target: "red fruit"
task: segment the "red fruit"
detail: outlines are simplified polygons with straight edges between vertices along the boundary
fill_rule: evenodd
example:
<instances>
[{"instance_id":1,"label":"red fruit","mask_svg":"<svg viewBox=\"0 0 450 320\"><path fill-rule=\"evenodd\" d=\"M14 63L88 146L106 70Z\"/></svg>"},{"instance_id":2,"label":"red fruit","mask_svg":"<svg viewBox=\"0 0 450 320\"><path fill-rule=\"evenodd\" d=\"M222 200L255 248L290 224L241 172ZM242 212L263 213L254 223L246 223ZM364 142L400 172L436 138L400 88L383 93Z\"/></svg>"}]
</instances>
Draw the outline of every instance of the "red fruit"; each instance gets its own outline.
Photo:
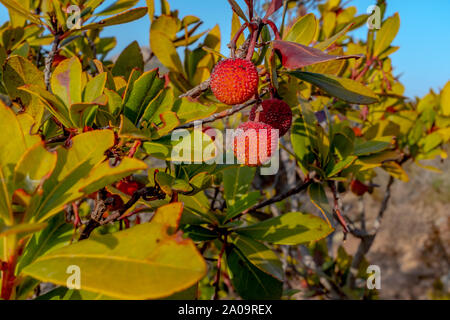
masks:
<instances>
[{"instance_id":1,"label":"red fruit","mask_svg":"<svg viewBox=\"0 0 450 320\"><path fill-rule=\"evenodd\" d=\"M353 193L359 196L361 196L365 194L367 192L369 192L370 188L360 181L355 179L356 180L352 180L350 184L350 188Z\"/></svg>"},{"instance_id":2,"label":"red fruit","mask_svg":"<svg viewBox=\"0 0 450 320\"><path fill-rule=\"evenodd\" d=\"M362 130L358 127L353 127L353 130L356 137L362 137L363 135Z\"/></svg>"},{"instance_id":3,"label":"red fruit","mask_svg":"<svg viewBox=\"0 0 450 320\"><path fill-rule=\"evenodd\" d=\"M143 187L143 185L135 181L126 181L122 180L116 184L116 188L125 194L132 196L134 193L136 191Z\"/></svg>"},{"instance_id":4,"label":"red fruit","mask_svg":"<svg viewBox=\"0 0 450 320\"><path fill-rule=\"evenodd\" d=\"M238 128L238 132L234 140L234 146L233 150L238 162L250 166L259 166L268 162L277 148L278 142L278 132L271 127L270 125L259 122L250 121L240 125Z\"/></svg>"},{"instance_id":5,"label":"red fruit","mask_svg":"<svg viewBox=\"0 0 450 320\"><path fill-rule=\"evenodd\" d=\"M262 101L262 107L263 109L259 116L259 121L260 121L273 127L274 128L279 130L279 137L285 135L290 128L292 124L292 112L290 106L282 100L274 99Z\"/></svg>"},{"instance_id":6,"label":"red fruit","mask_svg":"<svg viewBox=\"0 0 450 320\"><path fill-rule=\"evenodd\" d=\"M257 70L251 61L240 59L227 59L219 62L215 67L212 73L210 84L212 91L217 99L222 102L229 105L233 105L245 103L257 93L259 79Z\"/></svg>"}]
</instances>

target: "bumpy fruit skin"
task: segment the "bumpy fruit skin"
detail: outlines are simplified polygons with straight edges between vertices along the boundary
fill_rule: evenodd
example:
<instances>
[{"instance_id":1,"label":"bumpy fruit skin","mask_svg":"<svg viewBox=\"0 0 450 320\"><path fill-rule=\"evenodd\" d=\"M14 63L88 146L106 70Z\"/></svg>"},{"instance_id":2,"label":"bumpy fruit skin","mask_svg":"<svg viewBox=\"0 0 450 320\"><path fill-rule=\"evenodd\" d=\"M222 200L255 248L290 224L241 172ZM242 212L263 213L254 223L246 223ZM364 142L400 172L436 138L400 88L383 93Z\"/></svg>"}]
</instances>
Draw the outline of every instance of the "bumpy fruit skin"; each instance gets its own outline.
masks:
<instances>
[{"instance_id":1,"label":"bumpy fruit skin","mask_svg":"<svg viewBox=\"0 0 450 320\"><path fill-rule=\"evenodd\" d=\"M227 59L219 62L215 67L211 75L210 86L216 98L223 103L230 105L235 105L244 103L253 97L257 92L259 79L257 70L251 61L243 59Z\"/></svg>"},{"instance_id":2,"label":"bumpy fruit skin","mask_svg":"<svg viewBox=\"0 0 450 320\"><path fill-rule=\"evenodd\" d=\"M280 137L286 134L290 128L292 124L292 113L291 109L287 103L281 100L275 99L270 99L262 102L262 107L263 109L259 116L259 121L268 124L274 128L279 130L279 135Z\"/></svg>"},{"instance_id":3,"label":"bumpy fruit skin","mask_svg":"<svg viewBox=\"0 0 450 320\"><path fill-rule=\"evenodd\" d=\"M259 122L250 121L240 125L238 128L239 131L235 137L234 142L233 150L238 162L238 163L253 167L260 166L268 162L271 158L278 145L278 135L275 129L269 125Z\"/></svg>"}]
</instances>

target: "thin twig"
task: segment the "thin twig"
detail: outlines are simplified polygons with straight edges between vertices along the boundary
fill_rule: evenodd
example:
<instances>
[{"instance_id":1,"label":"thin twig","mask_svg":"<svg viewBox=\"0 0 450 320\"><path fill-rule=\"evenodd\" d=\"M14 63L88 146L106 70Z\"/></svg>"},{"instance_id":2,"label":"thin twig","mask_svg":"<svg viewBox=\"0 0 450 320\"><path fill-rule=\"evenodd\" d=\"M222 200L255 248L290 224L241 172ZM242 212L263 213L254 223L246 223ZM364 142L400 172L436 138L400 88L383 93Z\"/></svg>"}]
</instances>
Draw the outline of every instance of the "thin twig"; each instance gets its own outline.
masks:
<instances>
[{"instance_id":1,"label":"thin twig","mask_svg":"<svg viewBox=\"0 0 450 320\"><path fill-rule=\"evenodd\" d=\"M381 225L381 221L388 206L389 201L391 197L391 190L395 179L391 176L386 187L384 198L379 210L377 218L375 223L374 230L371 234L355 229L349 230L353 235L361 239L357 251L354 256L352 262L347 278L347 283L351 288L355 288L355 281L361 264L365 256L369 251L373 244L373 243Z\"/></svg>"},{"instance_id":2,"label":"thin twig","mask_svg":"<svg viewBox=\"0 0 450 320\"><path fill-rule=\"evenodd\" d=\"M233 108L215 114L209 117L199 120L185 124L176 128L175 130L180 129L185 129L192 128L194 127L196 122L198 121L202 123L202 124L214 122L215 121L232 115L238 112L239 112L247 107L256 103L257 101L258 100L254 99L243 104L234 106Z\"/></svg>"},{"instance_id":3,"label":"thin twig","mask_svg":"<svg viewBox=\"0 0 450 320\"><path fill-rule=\"evenodd\" d=\"M226 248L227 242L227 234L226 236L225 234L223 243L217 262L217 270L215 282L215 290L213 298L213 300L218 300L219 289L220 285L221 265L222 258Z\"/></svg>"},{"instance_id":4,"label":"thin twig","mask_svg":"<svg viewBox=\"0 0 450 320\"><path fill-rule=\"evenodd\" d=\"M58 47L60 43L60 38L59 34L55 34L54 40L53 40L52 44L52 48L45 60L44 77L47 90L51 92L50 81L51 73L51 69Z\"/></svg>"},{"instance_id":5,"label":"thin twig","mask_svg":"<svg viewBox=\"0 0 450 320\"><path fill-rule=\"evenodd\" d=\"M259 209L270 205L281 201L291 196L299 193L307 189L308 187L313 181L312 179L308 179L307 181L302 182L299 184L294 188L285 192L279 194L256 205L249 209L243 212L246 213L251 211L255 211Z\"/></svg>"}]
</instances>

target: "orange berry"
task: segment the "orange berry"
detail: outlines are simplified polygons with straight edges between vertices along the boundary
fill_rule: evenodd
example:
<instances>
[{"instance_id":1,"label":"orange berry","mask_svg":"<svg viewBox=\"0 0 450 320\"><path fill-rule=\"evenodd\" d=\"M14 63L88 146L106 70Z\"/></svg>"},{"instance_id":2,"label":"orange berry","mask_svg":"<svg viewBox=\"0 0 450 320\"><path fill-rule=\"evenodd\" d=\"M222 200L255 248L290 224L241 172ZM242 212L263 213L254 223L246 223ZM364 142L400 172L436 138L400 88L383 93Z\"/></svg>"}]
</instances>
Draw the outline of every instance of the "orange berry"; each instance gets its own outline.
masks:
<instances>
[{"instance_id":1,"label":"orange berry","mask_svg":"<svg viewBox=\"0 0 450 320\"><path fill-rule=\"evenodd\" d=\"M250 166L259 166L268 162L271 158L278 145L278 131L269 125L259 122L250 121L240 125L238 128L238 134L235 136L233 150L238 162Z\"/></svg>"},{"instance_id":2,"label":"orange berry","mask_svg":"<svg viewBox=\"0 0 450 320\"><path fill-rule=\"evenodd\" d=\"M257 69L252 62L244 59L227 59L219 62L214 69L211 76L210 86L213 93L217 99L223 103L230 105L242 104L249 100L257 93L259 80Z\"/></svg>"}]
</instances>

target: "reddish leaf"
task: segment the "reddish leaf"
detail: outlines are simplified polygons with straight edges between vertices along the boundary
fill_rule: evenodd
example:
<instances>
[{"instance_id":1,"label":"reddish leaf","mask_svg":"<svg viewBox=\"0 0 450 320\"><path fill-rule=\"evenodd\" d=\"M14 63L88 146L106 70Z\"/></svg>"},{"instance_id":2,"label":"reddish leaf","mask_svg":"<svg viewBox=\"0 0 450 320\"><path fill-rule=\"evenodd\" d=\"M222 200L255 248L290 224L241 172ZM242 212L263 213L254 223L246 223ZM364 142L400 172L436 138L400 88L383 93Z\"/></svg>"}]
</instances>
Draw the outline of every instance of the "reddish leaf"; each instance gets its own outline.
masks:
<instances>
[{"instance_id":1,"label":"reddish leaf","mask_svg":"<svg viewBox=\"0 0 450 320\"><path fill-rule=\"evenodd\" d=\"M282 65L288 69L293 70L299 69L307 66L330 61L335 60L347 59L354 58L358 59L364 56L362 55L349 55L345 56L329 55L315 48L305 46L294 42L277 40L273 41L273 49L280 54L281 58Z\"/></svg>"},{"instance_id":2,"label":"reddish leaf","mask_svg":"<svg viewBox=\"0 0 450 320\"><path fill-rule=\"evenodd\" d=\"M272 0L272 2L271 2L264 18L265 19L266 19L274 13L283 6L283 0Z\"/></svg>"},{"instance_id":3,"label":"reddish leaf","mask_svg":"<svg viewBox=\"0 0 450 320\"><path fill-rule=\"evenodd\" d=\"M248 21L247 17L246 17L244 12L237 2L235 1L237 0L228 0L228 1L232 7L232 10L240 17L245 21L248 22Z\"/></svg>"}]
</instances>

